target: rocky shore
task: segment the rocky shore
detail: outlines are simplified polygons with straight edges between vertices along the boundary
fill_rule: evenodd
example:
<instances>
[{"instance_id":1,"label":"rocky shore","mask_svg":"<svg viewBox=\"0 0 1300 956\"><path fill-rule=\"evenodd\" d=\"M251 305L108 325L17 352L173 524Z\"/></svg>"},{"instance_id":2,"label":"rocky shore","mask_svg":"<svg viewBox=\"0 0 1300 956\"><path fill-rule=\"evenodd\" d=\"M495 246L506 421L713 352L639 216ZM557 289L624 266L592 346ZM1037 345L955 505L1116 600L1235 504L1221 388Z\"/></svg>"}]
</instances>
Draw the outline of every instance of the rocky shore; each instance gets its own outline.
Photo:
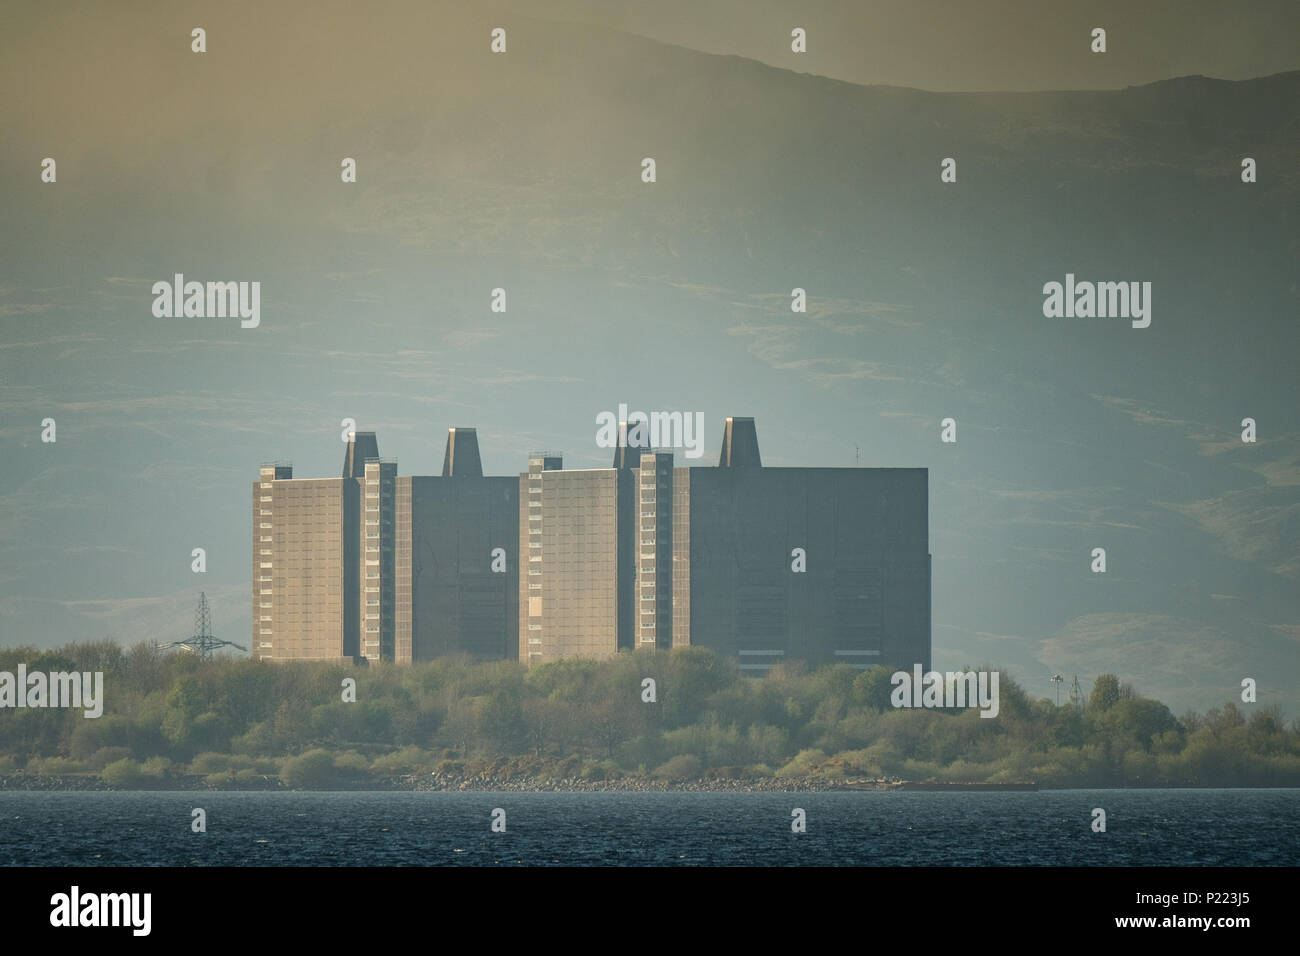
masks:
<instances>
[{"instance_id":1,"label":"rocky shore","mask_svg":"<svg viewBox=\"0 0 1300 956\"><path fill-rule=\"evenodd\" d=\"M667 781L641 776L627 776L614 779L599 780L580 777L493 777L486 775L465 776L435 772L427 775L409 775L404 778L410 785L400 788L421 791L582 792L818 792L840 790L890 790L900 788L902 781L865 779L849 781L836 781L813 777L704 778L695 780Z\"/></svg>"},{"instance_id":2,"label":"rocky shore","mask_svg":"<svg viewBox=\"0 0 1300 956\"><path fill-rule=\"evenodd\" d=\"M28 791L73 792L124 790L141 791L207 791L231 789L254 790L285 790L277 776L259 777L254 784L237 787L212 786L203 775L173 774L144 780L132 787L114 787L105 782L97 773L53 774L20 773L0 774L0 792ZM359 789L410 789L382 786L383 781L376 780L374 786Z\"/></svg>"},{"instance_id":3,"label":"rocky shore","mask_svg":"<svg viewBox=\"0 0 1300 956\"><path fill-rule=\"evenodd\" d=\"M815 777L758 777L746 779L703 778L694 780L668 781L639 776L628 776L602 780L579 777L535 777L524 775L459 774L434 772L372 777L346 785L318 788L324 790L557 792L819 792L839 790L895 790L907 788L906 782L894 779L829 780ZM170 774L127 788L110 787L96 774L56 774L0 773L0 791L105 791L117 789L190 791L239 790L288 790L276 776L260 776L252 782L245 778L227 785L214 785L211 778L200 775Z\"/></svg>"}]
</instances>

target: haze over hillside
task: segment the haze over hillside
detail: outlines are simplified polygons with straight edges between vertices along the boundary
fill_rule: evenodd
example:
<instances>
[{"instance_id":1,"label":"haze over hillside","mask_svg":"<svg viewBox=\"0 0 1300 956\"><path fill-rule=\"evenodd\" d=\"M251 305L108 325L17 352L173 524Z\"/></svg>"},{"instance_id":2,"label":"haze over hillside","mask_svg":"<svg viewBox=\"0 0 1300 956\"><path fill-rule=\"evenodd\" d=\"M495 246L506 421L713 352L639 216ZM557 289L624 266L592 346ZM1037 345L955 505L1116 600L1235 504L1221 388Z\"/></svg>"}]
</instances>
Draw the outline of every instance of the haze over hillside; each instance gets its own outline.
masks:
<instances>
[{"instance_id":1,"label":"haze over hillside","mask_svg":"<svg viewBox=\"0 0 1300 956\"><path fill-rule=\"evenodd\" d=\"M1034 695L1052 695L1051 674L1114 672L1178 711L1222 704L1248 675L1259 679L1261 703L1300 704L1300 428L1296 426L1298 72L1233 82L1189 76L1111 92L950 94L852 84L589 26L510 18L507 55L487 52L492 16L399 6L352 18L332 7L309 19L262 7L209 12L209 53L189 53L190 13L134 9L100 23L22 13L1 33L0 200L6 223L0 260L0 643L51 645L109 634L125 642L188 634L198 590L209 592L218 636L243 641L249 631L248 489L262 460L292 458L297 476L338 475L340 419L351 416L407 474L438 474L447 426L476 425L488 474L517 473L533 448L561 448L570 466L608 465L594 416L619 406L705 412L707 465L715 462L723 417L753 414L768 465L862 465L930 468L935 666L993 663L1011 669ZM180 271L189 279L261 281L262 326L244 330L235 319L154 319L149 286ZM1081 280L1152 282L1152 321L1044 318L1042 285L1070 274ZM43 156L58 158L58 184L39 183ZM808 289L808 315L790 313L791 288ZM939 421L957 419L958 444L940 444ZM358 183L339 182L342 157L357 158ZM1107 574L1089 572L1091 548L1107 548ZM190 573L191 548L207 548L207 574ZM1257 419L1260 442L1242 444L1240 420ZM508 290L508 313L489 312L492 288ZM40 421L57 418L58 443L41 444ZM957 159L958 182L939 182L942 158ZM1258 161L1259 182L1240 182L1245 156ZM640 182L645 156L656 158L658 182Z\"/></svg>"}]
</instances>

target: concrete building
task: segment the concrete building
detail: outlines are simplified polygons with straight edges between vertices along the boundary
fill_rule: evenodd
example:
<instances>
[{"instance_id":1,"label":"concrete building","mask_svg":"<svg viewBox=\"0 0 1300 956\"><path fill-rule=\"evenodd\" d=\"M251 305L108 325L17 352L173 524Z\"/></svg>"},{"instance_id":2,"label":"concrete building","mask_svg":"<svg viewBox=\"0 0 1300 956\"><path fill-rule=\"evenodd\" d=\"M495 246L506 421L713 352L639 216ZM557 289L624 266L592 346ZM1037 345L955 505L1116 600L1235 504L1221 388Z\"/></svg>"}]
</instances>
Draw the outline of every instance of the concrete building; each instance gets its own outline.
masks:
<instances>
[{"instance_id":1,"label":"concrete building","mask_svg":"<svg viewBox=\"0 0 1300 956\"><path fill-rule=\"evenodd\" d=\"M253 656L265 659L345 659L392 663L428 659L459 652L483 660L513 657L516 651L518 566L518 486L515 478L484 478L474 429L450 429L442 474L438 477L398 477L396 461L379 458L375 433L360 432L350 436L340 479L294 479L291 465L266 465L254 490Z\"/></svg>"},{"instance_id":2,"label":"concrete building","mask_svg":"<svg viewBox=\"0 0 1300 956\"><path fill-rule=\"evenodd\" d=\"M262 466L259 482L253 486L253 657L270 659L333 660L356 655L357 625L355 587L347 586L356 560L356 519L354 486L348 479L293 479L290 464Z\"/></svg>"},{"instance_id":3,"label":"concrete building","mask_svg":"<svg viewBox=\"0 0 1300 956\"><path fill-rule=\"evenodd\" d=\"M690 468L688 489L678 498L688 502L689 519L678 521L678 560L689 560L690 642L739 659L742 670L760 673L784 659L801 659L813 664L841 662L857 666L930 664L930 556L928 550L928 473L926 469L762 467L753 419L727 419L718 468Z\"/></svg>"},{"instance_id":4,"label":"concrete building","mask_svg":"<svg viewBox=\"0 0 1300 956\"><path fill-rule=\"evenodd\" d=\"M399 626L395 659L398 663L431 659L460 652L479 660L513 659L517 653L519 566L519 486L515 477L484 477L475 428L450 428L441 477L403 477L397 479L398 558L397 609Z\"/></svg>"},{"instance_id":5,"label":"concrete building","mask_svg":"<svg viewBox=\"0 0 1300 956\"><path fill-rule=\"evenodd\" d=\"M624 509L629 496L630 475L615 468L563 470L561 457L550 453L535 453L529 457L529 472L519 475L520 525L519 551L528 570L520 578L519 659L533 665L572 656L602 658L615 655L626 638L630 617L627 555L620 555L620 544L626 541Z\"/></svg>"},{"instance_id":6,"label":"concrete building","mask_svg":"<svg viewBox=\"0 0 1300 956\"><path fill-rule=\"evenodd\" d=\"M359 659L408 663L460 652L481 660L516 658L532 665L570 657L604 658L632 648L711 647L757 677L782 660L892 667L930 666L930 556L928 550L928 474L927 469L764 467L753 418L726 419L717 467L675 467L672 451L631 445L624 425L611 467L565 470L558 452L530 454L527 471L514 477L485 477L474 428L450 428L441 477L398 477L396 462L380 459L374 433L356 433L348 445L341 479L293 479L290 465L266 465L254 490L254 654L269 659Z\"/></svg>"}]
</instances>

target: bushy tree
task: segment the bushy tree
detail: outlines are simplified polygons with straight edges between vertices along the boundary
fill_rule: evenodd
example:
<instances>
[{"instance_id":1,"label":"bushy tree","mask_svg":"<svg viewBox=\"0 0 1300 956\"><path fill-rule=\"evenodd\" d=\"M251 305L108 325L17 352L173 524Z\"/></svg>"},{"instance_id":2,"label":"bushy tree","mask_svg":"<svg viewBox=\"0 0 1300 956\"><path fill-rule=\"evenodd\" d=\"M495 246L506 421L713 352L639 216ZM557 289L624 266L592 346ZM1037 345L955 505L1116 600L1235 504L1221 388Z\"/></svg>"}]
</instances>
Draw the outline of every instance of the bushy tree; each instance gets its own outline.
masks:
<instances>
[{"instance_id":1,"label":"bushy tree","mask_svg":"<svg viewBox=\"0 0 1300 956\"><path fill-rule=\"evenodd\" d=\"M1088 708L1090 712L1099 713L1106 711L1120 699L1120 689L1119 680L1115 674L1100 674L1096 679L1089 700Z\"/></svg>"}]
</instances>

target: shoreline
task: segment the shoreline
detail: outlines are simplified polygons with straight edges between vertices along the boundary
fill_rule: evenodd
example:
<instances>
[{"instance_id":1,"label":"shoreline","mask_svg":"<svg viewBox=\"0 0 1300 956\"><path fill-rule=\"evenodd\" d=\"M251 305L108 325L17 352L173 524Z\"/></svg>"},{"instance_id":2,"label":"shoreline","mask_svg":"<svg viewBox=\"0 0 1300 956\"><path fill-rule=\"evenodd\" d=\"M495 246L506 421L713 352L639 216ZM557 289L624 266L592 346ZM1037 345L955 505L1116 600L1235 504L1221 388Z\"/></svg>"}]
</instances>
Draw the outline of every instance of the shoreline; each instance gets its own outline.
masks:
<instances>
[{"instance_id":1,"label":"shoreline","mask_svg":"<svg viewBox=\"0 0 1300 956\"><path fill-rule=\"evenodd\" d=\"M277 775L261 775L255 778L230 778L229 785L213 786L204 775L173 774L129 787L116 787L106 784L99 774L89 773L52 775L13 773L0 775L0 792L40 791L45 792L81 792L104 791L137 792L165 791L206 792L236 791L253 792L730 792L825 792L840 790L899 790L908 786L907 782L892 780L827 781L804 777L795 778L703 779L671 781L640 777L625 777L613 780L599 780L576 777L542 777L438 774L403 774L359 780L352 783L341 781L329 786L293 789L284 785Z\"/></svg>"},{"instance_id":2,"label":"shoreline","mask_svg":"<svg viewBox=\"0 0 1300 956\"><path fill-rule=\"evenodd\" d=\"M231 786L212 786L203 775L168 775L146 786L114 787L105 783L97 773L46 775L21 773L0 774L0 792L415 792L509 792L566 793L611 792L647 793L652 792L780 793L837 792L1035 792L1057 790L1224 790L1293 789L1286 787L1182 787L1104 786L1044 787L1032 782L996 784L870 779L829 780L806 777L665 781L631 776L615 780L591 780L578 777L558 778L494 779L481 774L469 777L444 774L404 774L324 787L289 789L275 776L231 780Z\"/></svg>"}]
</instances>

